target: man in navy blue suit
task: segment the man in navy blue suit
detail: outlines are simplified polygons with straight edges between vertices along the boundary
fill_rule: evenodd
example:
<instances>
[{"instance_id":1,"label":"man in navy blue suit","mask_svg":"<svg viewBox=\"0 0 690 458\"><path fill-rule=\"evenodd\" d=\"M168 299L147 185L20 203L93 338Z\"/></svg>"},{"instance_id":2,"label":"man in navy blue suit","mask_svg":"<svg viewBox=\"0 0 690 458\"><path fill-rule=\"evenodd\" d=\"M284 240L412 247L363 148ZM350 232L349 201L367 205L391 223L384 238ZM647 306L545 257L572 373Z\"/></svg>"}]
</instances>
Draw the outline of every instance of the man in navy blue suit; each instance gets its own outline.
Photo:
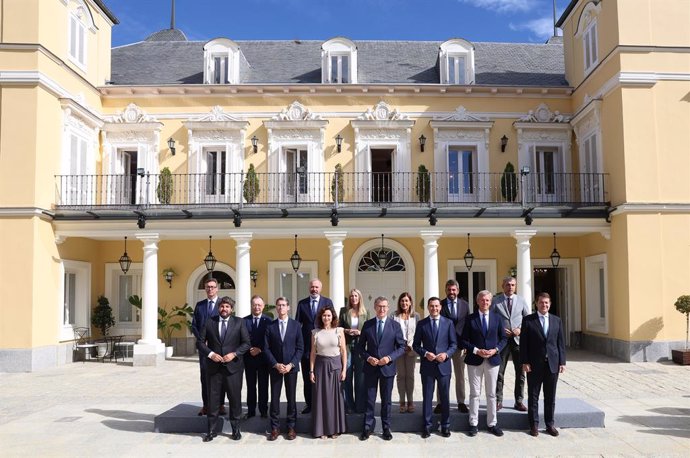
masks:
<instances>
[{"instance_id":1,"label":"man in navy blue suit","mask_svg":"<svg viewBox=\"0 0 690 458\"><path fill-rule=\"evenodd\" d=\"M255 416L257 404L257 384L258 386L258 406L261 417L265 419L268 415L268 400L269 366L263 353L264 349L266 328L272 320L262 313L265 306L264 301L260 295L254 295L251 299L251 314L243 318L250 336L251 348L244 356L245 370L245 377L247 385L247 410L246 418L250 418Z\"/></svg>"},{"instance_id":2,"label":"man in navy blue suit","mask_svg":"<svg viewBox=\"0 0 690 458\"><path fill-rule=\"evenodd\" d=\"M280 434L279 424L280 402L281 389L284 382L287 401L287 440L293 440L297 437L295 427L297 418L296 397L297 375L299 371L299 365L304 349L302 334L299 323L288 317L289 303L285 297L278 297L275 302L276 311L278 316L276 320L270 323L266 330L264 349L266 359L270 367L271 394L270 415L270 421L271 431L267 440L274 441Z\"/></svg>"},{"instance_id":3,"label":"man in navy blue suit","mask_svg":"<svg viewBox=\"0 0 690 458\"><path fill-rule=\"evenodd\" d=\"M406 344L399 324L388 316L389 310L388 300L384 297L377 297L374 303L376 317L365 322L356 348L361 357L365 362L363 368L365 384L367 392L367 407L364 420L364 425L360 440L368 439L375 426L374 412L377 386L380 390L381 404L381 417L384 440L392 440L392 435L390 430L391 398L394 378L396 374L396 367L395 360L403 354Z\"/></svg>"},{"instance_id":4,"label":"man in navy blue suit","mask_svg":"<svg viewBox=\"0 0 690 458\"><path fill-rule=\"evenodd\" d=\"M317 278L311 280L309 285L310 295L306 298L299 301L296 312L295 319L302 327L302 333L304 345L304 352L301 359L304 398L306 405L301 413L306 414L311 413L312 393L312 384L309 376L310 368L311 338L311 332L315 326L315 320L318 310L329 305L333 307L331 299L321 296L322 282Z\"/></svg>"},{"instance_id":5,"label":"man in navy blue suit","mask_svg":"<svg viewBox=\"0 0 690 458\"><path fill-rule=\"evenodd\" d=\"M192 332L198 341L205 326L207 319L218 316L218 281L214 278L207 278L204 283L207 298L196 303L193 314L192 323ZM207 375L208 358L199 353L200 376L203 406L197 415L206 415L208 410L208 398ZM224 405L221 401L220 414L223 415L226 413ZM224 399L224 394L221 390L221 399Z\"/></svg>"},{"instance_id":6,"label":"man in navy blue suit","mask_svg":"<svg viewBox=\"0 0 690 458\"><path fill-rule=\"evenodd\" d=\"M429 316L419 321L416 327L413 344L413 350L421 357L420 369L423 391L423 412L425 424L422 434L422 438L427 438L431 435L432 419L432 404L435 384L438 384L439 398L441 409L441 436L450 437L450 415L449 392L451 373L451 357L457 349L457 342L456 331L451 320L440 315L442 306L439 297L430 297L428 301Z\"/></svg>"},{"instance_id":7,"label":"man in navy blue suit","mask_svg":"<svg viewBox=\"0 0 690 458\"><path fill-rule=\"evenodd\" d=\"M461 337L461 345L466 351L465 363L468 370L468 377L470 389L469 421L470 425L469 436L476 436L478 429L478 420L479 402L482 378L484 378L487 401L487 424L489 432L499 437L504 434L497 424L496 384L501 363L501 353L507 342L502 318L495 310L491 310L492 293L486 290L481 290L477 295L478 310L470 315L465 321Z\"/></svg>"}]
</instances>

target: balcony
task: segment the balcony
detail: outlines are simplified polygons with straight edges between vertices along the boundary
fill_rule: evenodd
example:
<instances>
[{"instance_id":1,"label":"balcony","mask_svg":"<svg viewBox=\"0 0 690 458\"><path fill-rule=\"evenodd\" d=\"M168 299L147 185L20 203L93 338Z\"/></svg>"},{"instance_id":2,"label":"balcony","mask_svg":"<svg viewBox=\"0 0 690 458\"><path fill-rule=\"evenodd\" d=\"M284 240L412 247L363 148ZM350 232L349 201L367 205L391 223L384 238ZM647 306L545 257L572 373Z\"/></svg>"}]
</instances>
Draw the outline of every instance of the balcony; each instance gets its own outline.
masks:
<instances>
[{"instance_id":1,"label":"balcony","mask_svg":"<svg viewBox=\"0 0 690 458\"><path fill-rule=\"evenodd\" d=\"M259 173L250 181L244 173L209 174L135 175L56 175L56 208L57 212L134 211L180 211L224 209L234 212L251 209L286 209L305 208L330 210L361 209L439 209L473 210L482 209L517 210L522 214L541 208L557 208L570 213L578 209L607 208L609 200L606 185L608 174L552 173L509 174L497 173L418 173L327 172L323 173Z\"/></svg>"}]
</instances>

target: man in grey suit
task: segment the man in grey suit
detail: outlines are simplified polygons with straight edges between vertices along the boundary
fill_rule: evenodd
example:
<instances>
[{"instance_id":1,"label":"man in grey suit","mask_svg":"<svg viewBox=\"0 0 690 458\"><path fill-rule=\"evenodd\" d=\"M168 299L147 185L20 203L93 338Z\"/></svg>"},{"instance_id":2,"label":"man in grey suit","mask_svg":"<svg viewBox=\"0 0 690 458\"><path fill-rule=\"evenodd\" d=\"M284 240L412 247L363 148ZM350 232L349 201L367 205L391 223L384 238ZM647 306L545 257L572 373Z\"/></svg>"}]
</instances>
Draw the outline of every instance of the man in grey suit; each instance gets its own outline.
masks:
<instances>
[{"instance_id":1,"label":"man in grey suit","mask_svg":"<svg viewBox=\"0 0 690 458\"><path fill-rule=\"evenodd\" d=\"M509 358L512 358L515 374L514 399L514 408L519 411L524 412L528 410L523 402L524 396L525 375L520 360L520 336L523 317L529 314L531 310L525 299L516 294L516 279L511 276L503 277L502 284L503 294L498 295L492 299L491 309L500 315L503 320L507 344L500 353L501 361L496 388L496 394L497 410L501 410L503 403L503 389L505 372Z\"/></svg>"},{"instance_id":2,"label":"man in grey suit","mask_svg":"<svg viewBox=\"0 0 690 458\"><path fill-rule=\"evenodd\" d=\"M454 279L449 279L445 285L446 298L441 301L441 316L450 319L456 332L457 341L459 341L464 327L465 320L473 312L468 302L459 297L460 291L459 283ZM468 409L465 403L466 395L465 370L466 366L464 359L464 352L459 348L451 357L453 369L455 376L455 390L458 406L458 410L462 413L468 413ZM434 413L440 413L440 404L435 407ZM439 399L439 395L437 391L437 399Z\"/></svg>"}]
</instances>

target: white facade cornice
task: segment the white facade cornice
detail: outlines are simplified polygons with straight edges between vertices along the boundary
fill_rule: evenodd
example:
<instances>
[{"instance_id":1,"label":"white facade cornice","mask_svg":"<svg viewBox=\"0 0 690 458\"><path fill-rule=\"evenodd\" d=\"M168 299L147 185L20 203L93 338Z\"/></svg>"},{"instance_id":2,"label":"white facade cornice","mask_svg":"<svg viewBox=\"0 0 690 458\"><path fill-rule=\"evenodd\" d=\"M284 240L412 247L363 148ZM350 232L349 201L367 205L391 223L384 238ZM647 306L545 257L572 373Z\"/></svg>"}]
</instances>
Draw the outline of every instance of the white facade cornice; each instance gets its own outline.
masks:
<instances>
[{"instance_id":1,"label":"white facade cornice","mask_svg":"<svg viewBox=\"0 0 690 458\"><path fill-rule=\"evenodd\" d=\"M651 214L655 213L664 214L690 214L690 204L686 203L627 203L616 206L615 209L609 214L612 216L618 216L626 214Z\"/></svg>"},{"instance_id":2,"label":"white facade cornice","mask_svg":"<svg viewBox=\"0 0 690 458\"><path fill-rule=\"evenodd\" d=\"M430 120L429 125L434 129L450 129L478 130L492 129L494 122L492 121L448 121Z\"/></svg>"}]
</instances>

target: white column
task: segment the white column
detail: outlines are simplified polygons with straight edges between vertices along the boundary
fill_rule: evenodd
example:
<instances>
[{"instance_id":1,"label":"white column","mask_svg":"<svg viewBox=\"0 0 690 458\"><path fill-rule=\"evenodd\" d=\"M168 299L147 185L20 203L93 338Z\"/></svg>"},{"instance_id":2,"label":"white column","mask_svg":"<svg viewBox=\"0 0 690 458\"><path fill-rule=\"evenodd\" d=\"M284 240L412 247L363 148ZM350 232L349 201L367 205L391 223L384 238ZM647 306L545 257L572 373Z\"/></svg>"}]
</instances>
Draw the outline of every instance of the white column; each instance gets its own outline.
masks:
<instances>
[{"instance_id":1,"label":"white column","mask_svg":"<svg viewBox=\"0 0 690 458\"><path fill-rule=\"evenodd\" d=\"M330 264L329 269L330 273L329 278L329 295L332 300L337 314L344 305L345 290L344 283L344 266L343 251L344 247L343 242L347 234L346 232L335 232L327 231L323 233L329 241Z\"/></svg>"},{"instance_id":2,"label":"white column","mask_svg":"<svg viewBox=\"0 0 690 458\"><path fill-rule=\"evenodd\" d=\"M253 234L249 232L243 233L230 233L231 238L235 239L236 245L236 277L235 281L236 295L235 315L239 317L243 317L251 313L251 297L250 272L251 268L250 247L250 243Z\"/></svg>"},{"instance_id":3,"label":"white column","mask_svg":"<svg viewBox=\"0 0 690 458\"><path fill-rule=\"evenodd\" d=\"M535 230L519 230L513 232L512 236L516 239L517 255L517 293L525 299L530 306L533 302L532 279L531 248L530 239L538 232Z\"/></svg>"},{"instance_id":4,"label":"white column","mask_svg":"<svg viewBox=\"0 0 690 458\"><path fill-rule=\"evenodd\" d=\"M442 231L426 231L420 231L420 236L423 240L424 254L424 315L428 316L428 311L426 304L430 297L439 296L439 280L438 257L438 244L437 240L442 236Z\"/></svg>"},{"instance_id":5,"label":"white column","mask_svg":"<svg viewBox=\"0 0 690 458\"><path fill-rule=\"evenodd\" d=\"M142 337L134 347L133 364L137 366L155 366L164 361L165 357L165 346L157 336L158 302L158 261L157 256L159 236L155 233L136 234L136 238L143 242L143 263L142 286Z\"/></svg>"}]
</instances>

